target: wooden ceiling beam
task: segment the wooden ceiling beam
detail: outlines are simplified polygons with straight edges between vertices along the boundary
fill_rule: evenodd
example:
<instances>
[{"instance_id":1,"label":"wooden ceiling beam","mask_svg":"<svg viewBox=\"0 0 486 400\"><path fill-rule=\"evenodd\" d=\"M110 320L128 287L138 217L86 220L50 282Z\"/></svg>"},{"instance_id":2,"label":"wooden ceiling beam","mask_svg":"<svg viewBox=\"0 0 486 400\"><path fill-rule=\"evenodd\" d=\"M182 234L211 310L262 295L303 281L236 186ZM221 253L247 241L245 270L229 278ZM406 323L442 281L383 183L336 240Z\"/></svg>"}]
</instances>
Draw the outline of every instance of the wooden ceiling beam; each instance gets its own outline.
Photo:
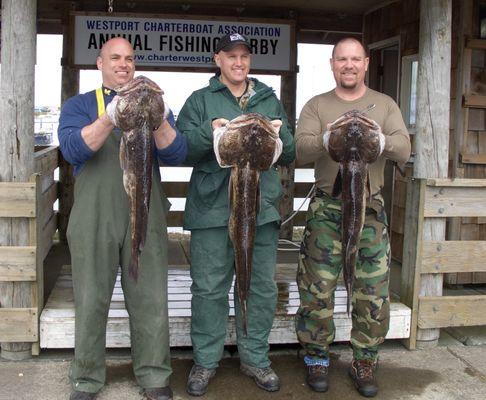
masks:
<instances>
[{"instance_id":1,"label":"wooden ceiling beam","mask_svg":"<svg viewBox=\"0 0 486 400\"><path fill-rule=\"evenodd\" d=\"M294 10L286 8L270 7L239 7L224 5L219 5L206 6L193 4L188 8L181 4L146 1L131 2L127 1L115 2L115 12L138 14L171 14L175 17L181 17L185 15L189 17L199 15L204 16L208 15L219 18L257 18L282 19L296 22L297 36L305 42L322 43L322 37L326 37L324 41L333 43L344 35L361 36L364 16L344 13L328 13L318 10ZM70 10L92 12L106 12L106 2L97 0L72 1L52 0L38 0L37 19L38 33L62 33L62 18Z\"/></svg>"}]
</instances>

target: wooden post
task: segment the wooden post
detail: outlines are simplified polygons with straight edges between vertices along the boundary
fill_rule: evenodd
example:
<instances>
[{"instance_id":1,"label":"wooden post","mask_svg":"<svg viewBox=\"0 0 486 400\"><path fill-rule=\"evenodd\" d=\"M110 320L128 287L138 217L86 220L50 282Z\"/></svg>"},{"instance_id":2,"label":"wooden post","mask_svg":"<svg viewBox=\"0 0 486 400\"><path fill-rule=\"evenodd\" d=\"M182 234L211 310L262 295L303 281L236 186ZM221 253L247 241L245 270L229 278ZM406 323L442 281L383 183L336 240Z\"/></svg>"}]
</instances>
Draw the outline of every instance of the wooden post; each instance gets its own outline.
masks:
<instances>
[{"instance_id":1,"label":"wooden post","mask_svg":"<svg viewBox=\"0 0 486 400\"><path fill-rule=\"evenodd\" d=\"M60 241L66 242L66 232L70 213L74 199L74 186L73 167L65 161L61 154L59 160L60 173L59 178L60 183L58 225ZM70 36L69 17L68 11L66 11L63 27L63 45L62 68L61 97L61 104L71 97L77 95L79 91L79 69L70 68L67 61L70 57L73 50L72 41Z\"/></svg>"},{"instance_id":2,"label":"wooden post","mask_svg":"<svg viewBox=\"0 0 486 400\"><path fill-rule=\"evenodd\" d=\"M1 58L2 62L0 90L0 181L9 182L27 182L34 171L34 79L36 48L36 0L2 0ZM35 289L32 282L0 282L0 308L24 308L32 306ZM29 244L29 222L27 218L0 218L0 245L11 246L20 246ZM8 359L23 359L31 357L31 343L1 343L1 356Z\"/></svg>"},{"instance_id":3,"label":"wooden post","mask_svg":"<svg viewBox=\"0 0 486 400\"><path fill-rule=\"evenodd\" d=\"M418 294L420 287L420 273L419 264L422 252L423 223L424 219L424 206L425 180L416 179L412 179L407 182L406 203L404 231L403 258L401 273L400 301L412 309L411 322L410 337L403 342L408 349L415 349L416 345L416 330L418 322Z\"/></svg>"},{"instance_id":4,"label":"wooden post","mask_svg":"<svg viewBox=\"0 0 486 400\"><path fill-rule=\"evenodd\" d=\"M419 65L417 88L417 112L416 157L414 165L414 177L423 178L448 177L449 129L450 85L451 53L451 6L452 0L421 0L420 14ZM445 218L436 218L426 220L423 225L423 240L434 241L445 240L445 232L446 222ZM443 281L442 274L426 274L421 276L420 296L441 296ZM419 329L417 333L417 348L436 345L440 333L439 329Z\"/></svg>"},{"instance_id":5,"label":"wooden post","mask_svg":"<svg viewBox=\"0 0 486 400\"><path fill-rule=\"evenodd\" d=\"M283 191L283 195L280 204L280 213L282 222L288 218L293 211L294 191L294 186L295 164L293 163L288 166L280 166L279 169ZM295 72L291 72L281 76L281 100L288 118L290 124L295 133L296 107L296 90L297 76ZM281 227L280 237L288 240L292 240L293 228L293 222L290 221Z\"/></svg>"}]
</instances>

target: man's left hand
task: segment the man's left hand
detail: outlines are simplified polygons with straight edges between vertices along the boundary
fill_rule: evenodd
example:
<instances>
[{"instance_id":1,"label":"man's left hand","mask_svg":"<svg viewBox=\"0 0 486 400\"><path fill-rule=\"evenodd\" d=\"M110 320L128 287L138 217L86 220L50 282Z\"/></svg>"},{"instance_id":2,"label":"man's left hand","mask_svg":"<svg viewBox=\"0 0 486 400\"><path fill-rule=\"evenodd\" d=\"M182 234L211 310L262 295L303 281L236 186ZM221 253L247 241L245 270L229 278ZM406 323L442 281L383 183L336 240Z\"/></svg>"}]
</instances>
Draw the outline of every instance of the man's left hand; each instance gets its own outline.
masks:
<instances>
[{"instance_id":1,"label":"man's left hand","mask_svg":"<svg viewBox=\"0 0 486 400\"><path fill-rule=\"evenodd\" d=\"M381 155L383 153L385 146L386 139L384 134L382 132L380 125L375 121L371 119L368 120L373 124L373 129L378 136L380 145L380 150L379 155Z\"/></svg>"},{"instance_id":2,"label":"man's left hand","mask_svg":"<svg viewBox=\"0 0 486 400\"><path fill-rule=\"evenodd\" d=\"M280 156L283 150L283 144L281 139L277 138L275 145L275 149L272 164L275 164ZM278 119L270 121L272 126L273 126L274 130L277 134L278 136L281 127L282 125L282 121Z\"/></svg>"},{"instance_id":3,"label":"man's left hand","mask_svg":"<svg viewBox=\"0 0 486 400\"><path fill-rule=\"evenodd\" d=\"M383 134L380 129L379 135L380 145L380 155L382 154L385 148L386 139L384 134Z\"/></svg>"},{"instance_id":4,"label":"man's left hand","mask_svg":"<svg viewBox=\"0 0 486 400\"><path fill-rule=\"evenodd\" d=\"M167 102L164 101L164 107L163 120L166 120L168 117L171 111L171 110Z\"/></svg>"}]
</instances>

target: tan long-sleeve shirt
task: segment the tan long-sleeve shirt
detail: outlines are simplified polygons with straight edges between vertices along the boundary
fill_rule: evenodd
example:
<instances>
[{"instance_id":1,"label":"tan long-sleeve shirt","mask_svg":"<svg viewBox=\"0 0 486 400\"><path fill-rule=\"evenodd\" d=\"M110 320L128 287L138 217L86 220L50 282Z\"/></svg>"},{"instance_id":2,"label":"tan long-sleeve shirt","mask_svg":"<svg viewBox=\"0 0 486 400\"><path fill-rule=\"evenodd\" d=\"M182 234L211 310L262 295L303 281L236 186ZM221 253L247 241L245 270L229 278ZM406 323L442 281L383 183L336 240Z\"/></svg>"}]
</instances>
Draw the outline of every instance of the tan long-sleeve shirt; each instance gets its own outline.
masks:
<instances>
[{"instance_id":1,"label":"tan long-sleeve shirt","mask_svg":"<svg viewBox=\"0 0 486 400\"><path fill-rule=\"evenodd\" d=\"M334 90L314 97L308 101L301 111L296 131L296 155L298 164L305 164L314 163L315 173L315 180L318 188L329 194L332 193L333 184L339 169L338 163L333 161L323 145L323 134L326 130L327 124L331 123L347 111L354 110L363 110L375 103L374 108L367 112L367 116L379 124L385 137L385 148L378 160L369 166L370 185L372 194L378 193L383 185L385 162L387 158L400 163L404 163L409 159L411 150L410 138L398 106L389 96L367 88L365 94L359 99L352 101L347 101L338 97Z\"/></svg>"}]
</instances>

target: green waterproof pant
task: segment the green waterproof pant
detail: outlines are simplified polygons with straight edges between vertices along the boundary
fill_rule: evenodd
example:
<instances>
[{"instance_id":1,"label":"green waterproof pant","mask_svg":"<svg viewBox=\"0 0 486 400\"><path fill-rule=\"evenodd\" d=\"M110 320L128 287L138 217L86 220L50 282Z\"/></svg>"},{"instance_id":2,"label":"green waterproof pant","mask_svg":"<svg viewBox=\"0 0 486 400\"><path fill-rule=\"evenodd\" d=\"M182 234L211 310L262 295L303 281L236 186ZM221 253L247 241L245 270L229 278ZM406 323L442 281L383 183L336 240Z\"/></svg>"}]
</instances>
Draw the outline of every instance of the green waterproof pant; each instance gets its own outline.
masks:
<instances>
[{"instance_id":1,"label":"green waterproof pant","mask_svg":"<svg viewBox=\"0 0 486 400\"><path fill-rule=\"evenodd\" d=\"M341 241L341 208L340 201L323 194L313 198L308 209L306 227L301 247L297 278L301 304L296 316L296 330L299 341L309 357L329 358L329 345L334 341L335 331L333 318L334 304L334 295L338 278L342 268ZM352 321L351 342L355 359L377 359L378 345L383 342L389 327L389 268L390 250L387 229L386 215L381 202L373 199L366 209L365 222L360 241L352 298Z\"/></svg>"},{"instance_id":2,"label":"green waterproof pant","mask_svg":"<svg viewBox=\"0 0 486 400\"><path fill-rule=\"evenodd\" d=\"M146 242L140 258L139 275L137 283L128 277L128 266L130 258L131 246L128 200L123 185L118 153L119 149L120 134L113 132L103 146L84 166L76 178L75 185L74 203L68 226L68 239L71 252L75 307L75 354L70 373L70 378L74 389L93 393L99 391L105 382L105 348L106 326L110 302L119 266L122 272L121 280L130 322L131 347L134 373L139 385L144 388L167 386L171 372L169 342L167 299L167 240L165 212L165 196L162 191L159 174L155 170L152 189Z\"/></svg>"},{"instance_id":3,"label":"green waterproof pant","mask_svg":"<svg viewBox=\"0 0 486 400\"><path fill-rule=\"evenodd\" d=\"M234 257L233 246L228 234L227 226L207 229L196 229L191 231L191 275L193 282L191 287L192 297L191 308L192 312L191 327L191 336L195 364L208 368L216 368L222 356L227 329L229 309L228 295L234 276ZM277 288L275 280L276 259L279 229L277 223L270 223L257 227L254 249L250 289L247 307L248 335L244 335L238 298L235 293L236 324L237 342L240 361L251 366L264 367L270 366L268 338L273 322L277 298Z\"/></svg>"}]
</instances>

